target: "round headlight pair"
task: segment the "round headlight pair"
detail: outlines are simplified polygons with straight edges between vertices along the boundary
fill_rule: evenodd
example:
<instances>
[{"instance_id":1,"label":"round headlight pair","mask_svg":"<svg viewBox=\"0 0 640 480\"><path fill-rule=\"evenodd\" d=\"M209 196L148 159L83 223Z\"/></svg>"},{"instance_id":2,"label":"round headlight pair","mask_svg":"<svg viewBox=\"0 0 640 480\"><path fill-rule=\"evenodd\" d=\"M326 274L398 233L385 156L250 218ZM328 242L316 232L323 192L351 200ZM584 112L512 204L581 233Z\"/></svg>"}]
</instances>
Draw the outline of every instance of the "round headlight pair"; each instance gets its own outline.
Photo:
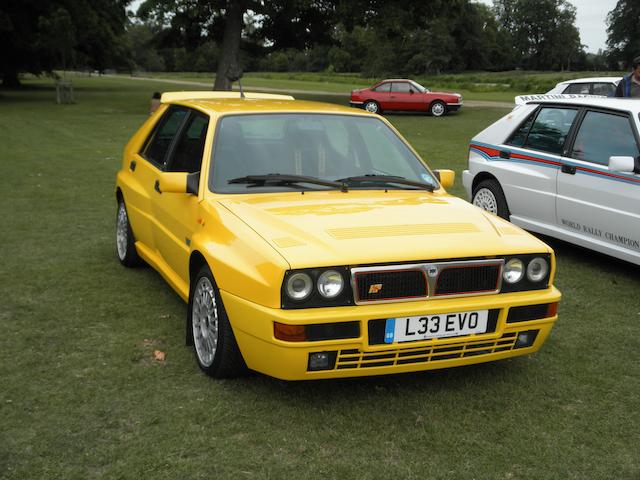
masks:
<instances>
[{"instance_id":1,"label":"round headlight pair","mask_svg":"<svg viewBox=\"0 0 640 480\"><path fill-rule=\"evenodd\" d=\"M519 258L511 258L506 264L503 271L503 277L504 281L510 284L514 284L520 281L524 277L525 271L524 263ZM549 271L548 261L541 257L536 257L530 261L526 269L526 273L528 280L535 283L544 279Z\"/></svg>"},{"instance_id":2,"label":"round headlight pair","mask_svg":"<svg viewBox=\"0 0 640 480\"><path fill-rule=\"evenodd\" d=\"M344 281L342 275L338 272L334 270L326 270L318 277L317 284L317 290L322 297L326 299L332 299L338 296L342 291L344 287ZM288 278L286 285L286 291L288 296L293 300L300 301L306 299L311 293L314 287L312 278L306 273L299 272L292 275Z\"/></svg>"}]
</instances>

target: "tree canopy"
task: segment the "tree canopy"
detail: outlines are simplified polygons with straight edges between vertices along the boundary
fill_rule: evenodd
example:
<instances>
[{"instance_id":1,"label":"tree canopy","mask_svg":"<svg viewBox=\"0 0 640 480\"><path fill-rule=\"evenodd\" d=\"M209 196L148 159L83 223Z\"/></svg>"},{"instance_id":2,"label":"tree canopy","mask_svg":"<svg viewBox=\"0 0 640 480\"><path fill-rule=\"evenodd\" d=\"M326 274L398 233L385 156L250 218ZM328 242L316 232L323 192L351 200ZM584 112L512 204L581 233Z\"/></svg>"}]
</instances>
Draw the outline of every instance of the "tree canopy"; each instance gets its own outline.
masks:
<instances>
[{"instance_id":1,"label":"tree canopy","mask_svg":"<svg viewBox=\"0 0 640 480\"><path fill-rule=\"evenodd\" d=\"M575 23L577 9L567 0L493 0L492 7L470 0L431 0L427 2L406 0L144 0L128 17L126 8L130 0L5 0L0 6L0 36L5 52L0 58L0 71L4 84L16 83L20 72L38 73L67 68L168 70L217 72L215 88L227 89L243 70L356 72L368 76L436 74L441 72L522 69L553 70L601 66L603 55L585 55ZM640 4L635 0L620 0L608 16L609 56L613 61L628 61L640 52Z\"/></svg>"}]
</instances>

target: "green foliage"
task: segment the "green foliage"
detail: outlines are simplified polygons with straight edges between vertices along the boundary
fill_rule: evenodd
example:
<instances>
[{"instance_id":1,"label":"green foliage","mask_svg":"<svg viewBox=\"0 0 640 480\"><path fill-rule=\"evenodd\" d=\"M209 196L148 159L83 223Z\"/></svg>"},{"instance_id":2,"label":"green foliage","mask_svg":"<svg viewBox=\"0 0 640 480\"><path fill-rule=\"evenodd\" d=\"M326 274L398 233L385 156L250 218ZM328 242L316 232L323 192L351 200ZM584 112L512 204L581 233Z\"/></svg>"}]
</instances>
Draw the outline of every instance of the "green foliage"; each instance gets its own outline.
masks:
<instances>
[{"instance_id":1,"label":"green foliage","mask_svg":"<svg viewBox=\"0 0 640 480\"><path fill-rule=\"evenodd\" d=\"M618 63L625 67L629 66L633 58L640 55L640 3L636 0L619 0L613 10L609 12L607 19L607 29L608 37L607 44L609 48L609 58L615 69L619 68Z\"/></svg>"},{"instance_id":2,"label":"green foliage","mask_svg":"<svg viewBox=\"0 0 640 480\"><path fill-rule=\"evenodd\" d=\"M125 6L127 2L123 0L109 0L98 2L91 2L84 0L54 0L43 2L36 1L8 2L0 3L0 42L3 46L3 53L0 57L0 73L5 84L16 84L20 72L40 73L51 72L57 68L88 68L102 70L115 67L130 68L129 53L124 36L124 26L126 19Z\"/></svg>"},{"instance_id":3,"label":"green foliage","mask_svg":"<svg viewBox=\"0 0 640 480\"><path fill-rule=\"evenodd\" d=\"M507 44L512 50L513 60L516 66L527 69L533 69L556 70L565 68L570 69L571 63L579 57L581 50L579 32L575 26L576 8L566 0L494 0L494 9L501 27L507 32L509 40Z\"/></svg>"}]
</instances>

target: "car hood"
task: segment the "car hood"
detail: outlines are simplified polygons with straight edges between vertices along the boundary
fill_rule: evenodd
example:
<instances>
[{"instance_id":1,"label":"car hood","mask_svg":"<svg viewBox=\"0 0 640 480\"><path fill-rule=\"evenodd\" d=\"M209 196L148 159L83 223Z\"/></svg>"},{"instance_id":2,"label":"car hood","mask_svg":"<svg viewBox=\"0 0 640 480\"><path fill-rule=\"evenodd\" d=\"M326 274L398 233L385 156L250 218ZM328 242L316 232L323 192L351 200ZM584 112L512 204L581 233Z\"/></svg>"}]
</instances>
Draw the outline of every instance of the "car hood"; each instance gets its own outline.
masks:
<instances>
[{"instance_id":1,"label":"car hood","mask_svg":"<svg viewBox=\"0 0 640 480\"><path fill-rule=\"evenodd\" d=\"M336 191L324 192L296 192L244 195L218 201L249 226L286 259L292 268L398 262L544 252L552 251L544 243L519 228L472 205L461 199L445 194L410 191L351 191L344 193Z\"/></svg>"}]
</instances>

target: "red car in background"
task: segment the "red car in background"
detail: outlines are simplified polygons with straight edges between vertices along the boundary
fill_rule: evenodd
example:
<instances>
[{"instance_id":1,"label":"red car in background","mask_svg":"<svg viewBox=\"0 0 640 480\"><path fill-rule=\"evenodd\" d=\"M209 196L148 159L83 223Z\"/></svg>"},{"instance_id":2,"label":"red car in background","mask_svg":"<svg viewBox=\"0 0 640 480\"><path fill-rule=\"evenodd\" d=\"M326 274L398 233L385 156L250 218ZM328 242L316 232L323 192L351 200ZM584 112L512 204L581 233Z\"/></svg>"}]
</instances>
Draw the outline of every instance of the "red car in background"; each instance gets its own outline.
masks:
<instances>
[{"instance_id":1,"label":"red car in background","mask_svg":"<svg viewBox=\"0 0 640 480\"><path fill-rule=\"evenodd\" d=\"M406 79L388 79L382 81L370 88L353 90L351 94L350 106L358 107L374 113L380 113L387 110L400 111L416 111L427 112L439 118L449 112L459 110L463 104L461 95L455 93L433 92L414 81Z\"/></svg>"}]
</instances>

